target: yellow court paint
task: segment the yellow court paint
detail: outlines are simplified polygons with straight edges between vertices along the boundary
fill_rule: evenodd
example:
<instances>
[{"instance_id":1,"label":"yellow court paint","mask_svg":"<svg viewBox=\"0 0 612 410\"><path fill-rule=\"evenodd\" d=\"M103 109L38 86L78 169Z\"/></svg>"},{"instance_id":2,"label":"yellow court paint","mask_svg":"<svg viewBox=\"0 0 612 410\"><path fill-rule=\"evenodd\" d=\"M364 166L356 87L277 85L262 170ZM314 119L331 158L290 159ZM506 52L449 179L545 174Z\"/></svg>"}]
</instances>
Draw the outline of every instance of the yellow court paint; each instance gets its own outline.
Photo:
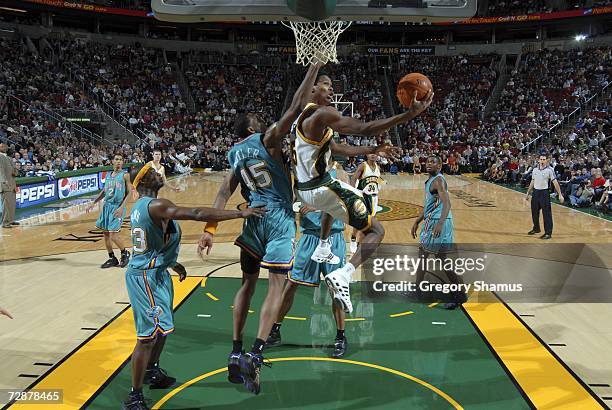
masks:
<instances>
[{"instance_id":1,"label":"yellow court paint","mask_svg":"<svg viewBox=\"0 0 612 410\"><path fill-rule=\"evenodd\" d=\"M55 409L75 409L82 408L84 403L94 394L129 357L133 350L136 340L135 328L131 306L76 351L35 385L32 389L63 389L63 404L32 404L14 405L10 409L39 409L44 410ZM174 292L173 308L175 308L201 283L202 279L197 277L187 277L183 282L179 282L177 277L173 276Z\"/></svg>"},{"instance_id":2,"label":"yellow court paint","mask_svg":"<svg viewBox=\"0 0 612 410\"><path fill-rule=\"evenodd\" d=\"M414 376L400 371L371 363L344 359L337 359L322 357L288 357L284 358L278 358L268 359L269 362L309 361L321 361L335 363L342 363L356 365L375 369L399 376L412 381L432 391L444 399L456 410L462 410L463 408L459 403L443 391L432 385ZM227 366L198 376L186 382L168 393L153 406L152 409L160 409L169 400L183 390L196 383L207 378L227 371Z\"/></svg>"},{"instance_id":3,"label":"yellow court paint","mask_svg":"<svg viewBox=\"0 0 612 410\"><path fill-rule=\"evenodd\" d=\"M412 311L407 311L403 312L394 314L390 314L389 317L392 318L400 317L412 314L415 313Z\"/></svg>"},{"instance_id":4,"label":"yellow court paint","mask_svg":"<svg viewBox=\"0 0 612 410\"><path fill-rule=\"evenodd\" d=\"M220 299L218 298L211 293L209 292L207 292L206 295L211 299L214 301L218 301Z\"/></svg>"},{"instance_id":5,"label":"yellow court paint","mask_svg":"<svg viewBox=\"0 0 612 410\"><path fill-rule=\"evenodd\" d=\"M604 408L551 353L515 316L503 303L465 303L463 307L534 405L539 409L600 409Z\"/></svg>"}]
</instances>

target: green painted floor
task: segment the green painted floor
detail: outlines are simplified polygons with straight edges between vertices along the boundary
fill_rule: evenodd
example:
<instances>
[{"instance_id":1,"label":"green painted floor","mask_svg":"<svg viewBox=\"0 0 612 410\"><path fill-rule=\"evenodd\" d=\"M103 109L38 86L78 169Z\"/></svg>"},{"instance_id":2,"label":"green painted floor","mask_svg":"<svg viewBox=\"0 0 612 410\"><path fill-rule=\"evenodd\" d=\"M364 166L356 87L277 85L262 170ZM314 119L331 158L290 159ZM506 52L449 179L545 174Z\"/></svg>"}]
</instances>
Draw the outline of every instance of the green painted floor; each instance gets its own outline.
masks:
<instances>
[{"instance_id":1,"label":"green painted floor","mask_svg":"<svg viewBox=\"0 0 612 410\"><path fill-rule=\"evenodd\" d=\"M414 380L416 378L442 391L466 409L529 409L527 403L462 310L446 311L440 307L400 302L362 302L356 286L353 298L355 311L352 317L366 320L347 322L349 350L346 360L372 364L404 373L404 377L385 370L352 363L332 361L280 361L262 370L262 392L258 397L249 393L241 386L228 383L225 371L205 378L180 391L163 405L164 409L344 409L449 409L454 407L439 394ZM179 380L175 388L196 377L226 366L227 355L231 349L231 307L234 294L240 284L240 279L208 278L206 288L198 288L178 310L175 317L175 333L169 337L160 366ZM266 358L316 357L327 358L336 332L331 310L331 302L325 287L318 289L300 287L290 316L307 318L307 320L286 320L282 327L283 345L265 350ZM89 405L90 409L117 409L130 388L130 367L128 362ZM255 296L246 330L245 345L250 346L254 338L259 314L258 310L267 288L267 281L262 280ZM173 389L161 391L144 389L151 406ZM388 315L413 310L411 315L392 318ZM220 299L216 302L207 296L207 291ZM196 315L211 315L210 319Z\"/></svg>"}]
</instances>

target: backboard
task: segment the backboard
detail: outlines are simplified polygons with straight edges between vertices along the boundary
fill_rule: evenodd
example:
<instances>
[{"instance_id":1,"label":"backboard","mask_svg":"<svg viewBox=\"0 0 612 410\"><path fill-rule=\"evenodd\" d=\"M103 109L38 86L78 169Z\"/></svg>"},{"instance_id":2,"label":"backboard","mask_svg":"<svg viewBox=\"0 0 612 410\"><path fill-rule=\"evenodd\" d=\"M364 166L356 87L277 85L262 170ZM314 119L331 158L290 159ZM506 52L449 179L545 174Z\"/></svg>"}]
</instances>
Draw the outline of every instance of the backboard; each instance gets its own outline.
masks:
<instances>
[{"instance_id":1,"label":"backboard","mask_svg":"<svg viewBox=\"0 0 612 410\"><path fill-rule=\"evenodd\" d=\"M163 21L192 23L222 21L305 21L302 17L296 16L289 8L286 0L152 0L152 8L155 18ZM477 0L337 0L336 11L330 19L350 21L420 22L426 23L444 21L457 21L473 17L477 10Z\"/></svg>"}]
</instances>

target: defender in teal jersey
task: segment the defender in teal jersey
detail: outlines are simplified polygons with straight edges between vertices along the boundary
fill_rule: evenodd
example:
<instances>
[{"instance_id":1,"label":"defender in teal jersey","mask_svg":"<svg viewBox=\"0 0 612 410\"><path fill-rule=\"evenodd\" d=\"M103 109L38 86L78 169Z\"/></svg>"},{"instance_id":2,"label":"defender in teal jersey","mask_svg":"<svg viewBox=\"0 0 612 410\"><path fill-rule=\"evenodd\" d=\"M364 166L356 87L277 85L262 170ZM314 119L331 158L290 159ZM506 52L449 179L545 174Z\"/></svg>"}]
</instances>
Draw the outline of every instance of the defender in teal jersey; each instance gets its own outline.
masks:
<instances>
[{"instance_id":1,"label":"defender in teal jersey","mask_svg":"<svg viewBox=\"0 0 612 410\"><path fill-rule=\"evenodd\" d=\"M175 220L218 221L250 217L252 221L265 214L265 208L251 208L241 211L227 211L208 208L188 208L180 207L165 199L157 199L158 191L164 184L164 177L153 169L149 162L138 173L133 172L132 179L140 198L134 205L130 214L131 234L133 245L133 255L126 272L126 284L136 326L137 342L132 355L132 390L123 404L123 408L133 410L148 409L142 393L143 383L149 384L151 389L171 387L176 381L159 368L159 358L165 342L165 336L174 330L173 313L173 285L168 268L173 269L179 276L181 282L186 276L186 270L177 260L181 235L180 227Z\"/></svg>"},{"instance_id":2,"label":"defender in teal jersey","mask_svg":"<svg viewBox=\"0 0 612 410\"><path fill-rule=\"evenodd\" d=\"M100 200L104 199L103 208L95 226L103 231L106 248L110 258L100 267L107 268L118 266L125 267L129 260L129 253L124 246L119 235L126 211L126 205L128 198L128 193L132 192L133 188L130 182L128 173L122 169L124 160L122 154L116 154L113 159L113 169L112 173L108 174L102 191L95 201L87 207L86 211L90 212L93 208ZM117 260L114 254L112 245L113 241L121 251L121 261Z\"/></svg>"},{"instance_id":3,"label":"defender in teal jersey","mask_svg":"<svg viewBox=\"0 0 612 410\"><path fill-rule=\"evenodd\" d=\"M416 239L419 225L421 221L425 221L419 237L420 247L420 259L425 260L431 255L437 258L444 259L454 250L454 242L453 221L447 183L445 177L441 174L442 160L436 156L431 156L427 159L426 166L429 177L425 184L425 197L423 210L413 225L411 232L412 237ZM444 305L448 309L455 309L466 300L466 295L460 292L452 295L453 301ZM462 283L461 279L454 271L444 270L451 283ZM423 281L425 273L420 263L416 279L418 284Z\"/></svg>"},{"instance_id":4,"label":"defender in teal jersey","mask_svg":"<svg viewBox=\"0 0 612 410\"><path fill-rule=\"evenodd\" d=\"M321 280L321 275L325 276L345 263L346 245L344 234L345 225L342 220L334 219L330 233L331 251L340 258L337 264L316 262L310 258L318 245L321 228L321 212L298 203L300 211L300 231L302 235L298 241L293 269L288 273L288 279L283 290L281 307L278 318L271 331L266 343L267 347L281 344L281 335L280 331L283 320L290 310L293 304L295 293L299 285L318 287ZM341 358L346 354L347 342L345 335L345 312L339 304L332 304L332 311L337 327L337 332L334 344L334 349L331 355L334 358ZM348 182L348 176L338 163L329 172L332 177L344 182Z\"/></svg>"},{"instance_id":5,"label":"defender in teal jersey","mask_svg":"<svg viewBox=\"0 0 612 410\"><path fill-rule=\"evenodd\" d=\"M291 105L279 121L266 129L255 113L238 116L235 125L236 134L242 141L234 146L228 154L231 169L219 191L213 206L222 210L239 184L244 198L250 206L265 205L268 211L265 217L255 222L249 220L244 223L242 233L235 242L241 249L240 254L243 282L234 299L233 322L233 347L228 359L228 380L233 383L243 383L247 389L256 394L260 391L259 375L263 359L263 347L279 311L281 295L286 276L293 263L293 246L296 230L294 213L292 209L293 197L289 175L282 152L282 142L296 117L306 104L311 93L319 69L318 65L310 68L293 98ZM269 269L268 292L262 305L257 337L250 352L243 353L243 332L251 300L259 276L260 266ZM198 252L202 255L204 249L208 255L212 246L216 225L207 224L205 231L199 242Z\"/></svg>"}]
</instances>

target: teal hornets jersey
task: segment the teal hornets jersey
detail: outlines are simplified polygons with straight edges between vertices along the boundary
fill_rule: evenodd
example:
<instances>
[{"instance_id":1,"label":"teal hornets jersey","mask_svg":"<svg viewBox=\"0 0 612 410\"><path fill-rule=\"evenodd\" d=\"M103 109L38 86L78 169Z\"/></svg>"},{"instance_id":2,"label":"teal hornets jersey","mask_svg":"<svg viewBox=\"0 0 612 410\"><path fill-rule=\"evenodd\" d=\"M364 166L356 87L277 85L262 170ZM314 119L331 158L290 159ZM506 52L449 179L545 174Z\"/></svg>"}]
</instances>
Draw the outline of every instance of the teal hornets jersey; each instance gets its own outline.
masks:
<instances>
[{"instance_id":1,"label":"teal hornets jersey","mask_svg":"<svg viewBox=\"0 0 612 410\"><path fill-rule=\"evenodd\" d=\"M293 194L289 177L285 164L281 163L269 154L263 143L264 134L256 132L233 147L228 154L228 161L232 170L240 182L242 195L250 207L266 206L268 208L291 208L293 201Z\"/></svg>"},{"instance_id":2,"label":"teal hornets jersey","mask_svg":"<svg viewBox=\"0 0 612 410\"><path fill-rule=\"evenodd\" d=\"M448 193L448 187L445 179L443 175L440 173L436 175L431 177L426 181L425 186L424 216L424 219L438 219L440 218L443 206L438 196L431 193L430 190L431 185L437 177L443 180L446 192ZM450 210L446 219L452 219L452 213Z\"/></svg>"},{"instance_id":3,"label":"teal hornets jersey","mask_svg":"<svg viewBox=\"0 0 612 410\"><path fill-rule=\"evenodd\" d=\"M105 202L114 204L119 205L124 200L126 193L125 180L124 182L123 178L127 171L121 170L114 177L112 174L112 172L108 173L104 184Z\"/></svg>"},{"instance_id":4,"label":"teal hornets jersey","mask_svg":"<svg viewBox=\"0 0 612 410\"><path fill-rule=\"evenodd\" d=\"M157 268L166 268L174 266L178 257L181 235L180 227L176 221L169 220L165 232L164 232L160 226L156 225L150 216L148 210L150 202L155 198L147 197L141 197L134 205L130 214L131 230L131 234L133 245L133 253L129 263L129 268L143 270Z\"/></svg>"},{"instance_id":5,"label":"teal hornets jersey","mask_svg":"<svg viewBox=\"0 0 612 410\"><path fill-rule=\"evenodd\" d=\"M321 226L321 211L314 211L300 216L300 232L305 233L316 235L318 236L320 234ZM345 225L343 221L339 219L334 219L332 224L331 233L336 233L344 231ZM329 172L330 176L336 179L337 175L336 171L333 167Z\"/></svg>"}]
</instances>

